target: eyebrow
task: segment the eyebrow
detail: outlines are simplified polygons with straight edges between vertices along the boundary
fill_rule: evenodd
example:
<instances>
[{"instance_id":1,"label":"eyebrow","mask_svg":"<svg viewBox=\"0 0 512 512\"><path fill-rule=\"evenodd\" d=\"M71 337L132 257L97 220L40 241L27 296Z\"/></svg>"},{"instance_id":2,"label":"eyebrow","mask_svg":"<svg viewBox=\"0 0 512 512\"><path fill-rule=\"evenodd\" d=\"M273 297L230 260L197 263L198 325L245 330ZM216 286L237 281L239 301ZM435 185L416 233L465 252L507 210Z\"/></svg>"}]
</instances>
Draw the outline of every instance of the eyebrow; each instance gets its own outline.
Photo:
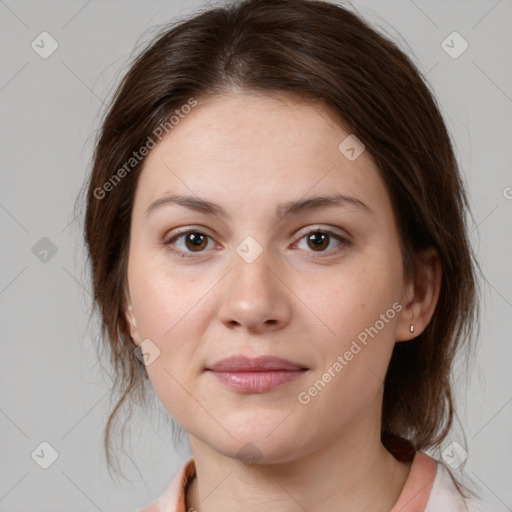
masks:
<instances>
[{"instance_id":1,"label":"eyebrow","mask_svg":"<svg viewBox=\"0 0 512 512\"><path fill-rule=\"evenodd\" d=\"M288 215L294 215L323 208L336 206L340 207L351 206L355 206L368 213L372 213L371 209L363 202L359 199L354 197L341 194L336 194L327 196L320 196L283 203L276 207L275 215L279 220ZM178 205L197 212L217 216L226 219L230 219L231 217L222 206L196 196L182 195L169 195L160 198L150 204L146 210L145 215L147 216L152 212L157 210L166 205Z\"/></svg>"}]
</instances>

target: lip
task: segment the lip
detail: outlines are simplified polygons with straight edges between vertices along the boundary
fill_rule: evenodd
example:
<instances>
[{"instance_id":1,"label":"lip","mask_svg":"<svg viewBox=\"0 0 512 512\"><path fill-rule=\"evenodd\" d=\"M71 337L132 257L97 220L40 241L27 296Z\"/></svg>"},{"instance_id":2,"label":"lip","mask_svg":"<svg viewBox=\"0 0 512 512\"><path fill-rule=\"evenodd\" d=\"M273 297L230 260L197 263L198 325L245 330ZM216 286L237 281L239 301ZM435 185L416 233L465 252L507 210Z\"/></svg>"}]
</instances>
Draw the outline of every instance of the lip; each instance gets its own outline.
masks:
<instances>
[{"instance_id":1,"label":"lip","mask_svg":"<svg viewBox=\"0 0 512 512\"><path fill-rule=\"evenodd\" d=\"M234 356L220 361L205 369L222 383L239 392L248 393L261 393L269 391L277 387L290 382L295 381L308 369L300 365L284 359L271 356L263 356L255 358L251 358L243 356Z\"/></svg>"},{"instance_id":2,"label":"lip","mask_svg":"<svg viewBox=\"0 0 512 512\"><path fill-rule=\"evenodd\" d=\"M308 369L298 364L279 357L269 356L252 357L240 356L233 356L220 360L205 369L217 372L250 372L283 371L289 371L306 370Z\"/></svg>"}]
</instances>

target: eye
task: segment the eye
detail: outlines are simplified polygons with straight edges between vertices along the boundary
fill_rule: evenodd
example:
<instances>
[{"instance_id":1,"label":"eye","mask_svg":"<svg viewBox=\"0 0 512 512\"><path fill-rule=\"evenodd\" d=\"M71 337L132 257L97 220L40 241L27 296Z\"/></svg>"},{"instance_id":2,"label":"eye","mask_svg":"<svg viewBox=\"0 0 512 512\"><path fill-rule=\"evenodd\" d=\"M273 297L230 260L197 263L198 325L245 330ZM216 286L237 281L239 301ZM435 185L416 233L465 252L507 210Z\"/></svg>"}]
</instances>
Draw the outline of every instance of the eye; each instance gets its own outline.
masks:
<instances>
[{"instance_id":1,"label":"eye","mask_svg":"<svg viewBox=\"0 0 512 512\"><path fill-rule=\"evenodd\" d=\"M330 256L332 252L337 253L339 248L342 246L347 246L352 245L350 241L338 234L328 230L315 229L315 230L310 231L300 238L301 241L305 239L307 247L313 249L313 252L328 253ZM328 251L325 250L330 244L333 239L337 240L338 244L335 248Z\"/></svg>"},{"instance_id":2,"label":"eye","mask_svg":"<svg viewBox=\"0 0 512 512\"><path fill-rule=\"evenodd\" d=\"M205 252L202 250L208 247L208 239L212 240L208 235L200 231L194 230L189 230L174 236L164 243L166 245L175 253L182 258L193 257L192 253ZM181 244L181 247L177 249L175 247ZM180 242L180 244L176 244L175 242ZM190 253L186 252L190 250Z\"/></svg>"},{"instance_id":3,"label":"eye","mask_svg":"<svg viewBox=\"0 0 512 512\"><path fill-rule=\"evenodd\" d=\"M184 258L193 258L195 253L200 253L205 252L205 249L212 248L216 245L211 237L203 232L196 230L188 230L173 236L163 243L174 253L179 257ZM312 252L322 253L319 257L323 257L323 253L327 253L326 256L339 252L341 246L349 246L353 243L338 234L330 230L314 229L303 235L295 245L298 246L302 240L306 239L307 247L314 250ZM325 249L329 247L333 239L338 241L338 245L333 249L326 251ZM208 245L208 241L211 241L211 245Z\"/></svg>"}]
</instances>

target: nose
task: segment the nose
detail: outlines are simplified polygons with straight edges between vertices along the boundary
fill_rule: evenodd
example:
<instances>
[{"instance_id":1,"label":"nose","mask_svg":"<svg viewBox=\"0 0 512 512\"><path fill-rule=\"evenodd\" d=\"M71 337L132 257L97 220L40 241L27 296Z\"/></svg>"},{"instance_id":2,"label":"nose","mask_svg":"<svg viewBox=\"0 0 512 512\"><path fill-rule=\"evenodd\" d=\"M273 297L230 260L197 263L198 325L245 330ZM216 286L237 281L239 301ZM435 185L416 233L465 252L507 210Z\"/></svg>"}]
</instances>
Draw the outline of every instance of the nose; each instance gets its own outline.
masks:
<instances>
[{"instance_id":1,"label":"nose","mask_svg":"<svg viewBox=\"0 0 512 512\"><path fill-rule=\"evenodd\" d=\"M256 260L248 263L236 253L234 257L234 267L229 274L223 281L219 311L220 320L229 328L257 332L267 332L281 329L289 323L291 314L291 306L290 301L293 294L286 285L286 281L282 268L268 255L269 251L264 250Z\"/></svg>"}]
</instances>

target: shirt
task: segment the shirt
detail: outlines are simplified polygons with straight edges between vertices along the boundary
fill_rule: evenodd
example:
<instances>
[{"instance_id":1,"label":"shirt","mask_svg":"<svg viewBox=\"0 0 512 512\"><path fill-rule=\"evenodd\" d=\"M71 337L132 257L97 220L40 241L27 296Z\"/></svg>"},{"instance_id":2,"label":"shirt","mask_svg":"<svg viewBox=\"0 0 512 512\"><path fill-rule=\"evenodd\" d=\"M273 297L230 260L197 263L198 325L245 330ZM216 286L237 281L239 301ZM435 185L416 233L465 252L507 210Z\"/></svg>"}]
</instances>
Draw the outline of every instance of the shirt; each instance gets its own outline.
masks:
<instances>
[{"instance_id":1,"label":"shirt","mask_svg":"<svg viewBox=\"0 0 512 512\"><path fill-rule=\"evenodd\" d=\"M484 505L472 500L464 500L458 492L448 471L442 462L437 461L425 453L416 450L408 477L397 501L390 512L484 512ZM137 512L187 512L185 501L187 485L196 475L194 459L192 458L185 462L163 495L149 505Z\"/></svg>"}]
</instances>

